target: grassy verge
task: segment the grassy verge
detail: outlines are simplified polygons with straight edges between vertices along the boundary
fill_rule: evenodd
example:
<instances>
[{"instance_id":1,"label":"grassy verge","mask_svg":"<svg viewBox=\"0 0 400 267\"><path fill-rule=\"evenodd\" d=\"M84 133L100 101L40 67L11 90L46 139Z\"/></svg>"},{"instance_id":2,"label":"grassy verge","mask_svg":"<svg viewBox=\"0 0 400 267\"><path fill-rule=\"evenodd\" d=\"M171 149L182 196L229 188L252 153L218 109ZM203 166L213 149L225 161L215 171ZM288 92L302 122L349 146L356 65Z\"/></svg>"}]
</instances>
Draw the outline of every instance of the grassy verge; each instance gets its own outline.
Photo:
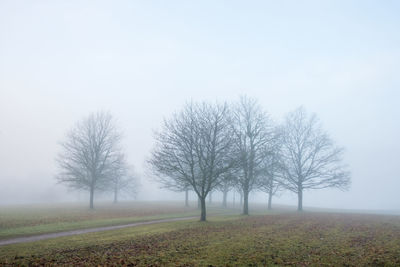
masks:
<instances>
[{"instance_id":1,"label":"grassy verge","mask_svg":"<svg viewBox=\"0 0 400 267\"><path fill-rule=\"evenodd\" d=\"M188 221L158 224L98 233L94 233L70 237L2 247L0 251L0 265L61 265L122 265L159 266L170 265L193 266L255 266L259 265L342 266L400 266L400 218L395 216L305 213L307 214L278 214L250 217L226 215L227 216L210 217L208 222Z\"/></svg>"}]
</instances>

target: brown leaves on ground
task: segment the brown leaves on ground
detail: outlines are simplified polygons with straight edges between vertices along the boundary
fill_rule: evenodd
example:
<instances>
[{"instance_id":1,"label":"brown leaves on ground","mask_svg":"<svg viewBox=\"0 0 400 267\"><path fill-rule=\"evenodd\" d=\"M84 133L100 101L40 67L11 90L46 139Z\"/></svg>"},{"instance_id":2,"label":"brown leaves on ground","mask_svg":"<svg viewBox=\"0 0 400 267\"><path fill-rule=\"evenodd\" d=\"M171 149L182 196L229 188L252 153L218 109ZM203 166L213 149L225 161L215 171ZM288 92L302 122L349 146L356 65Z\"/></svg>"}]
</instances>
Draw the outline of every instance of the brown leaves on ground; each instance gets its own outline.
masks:
<instances>
[{"instance_id":1,"label":"brown leaves on ground","mask_svg":"<svg viewBox=\"0 0 400 267\"><path fill-rule=\"evenodd\" d=\"M102 245L94 245L79 249L53 251L44 255L33 255L29 257L17 257L1 261L0 265L72 265L145 266L163 266L167 265L188 266L261 266L265 265L328 266L400 266L400 218L395 216L307 213L303 214L290 214L247 217L239 220L221 222L189 223L182 229L156 234L134 237L128 241L118 242Z\"/></svg>"}]
</instances>

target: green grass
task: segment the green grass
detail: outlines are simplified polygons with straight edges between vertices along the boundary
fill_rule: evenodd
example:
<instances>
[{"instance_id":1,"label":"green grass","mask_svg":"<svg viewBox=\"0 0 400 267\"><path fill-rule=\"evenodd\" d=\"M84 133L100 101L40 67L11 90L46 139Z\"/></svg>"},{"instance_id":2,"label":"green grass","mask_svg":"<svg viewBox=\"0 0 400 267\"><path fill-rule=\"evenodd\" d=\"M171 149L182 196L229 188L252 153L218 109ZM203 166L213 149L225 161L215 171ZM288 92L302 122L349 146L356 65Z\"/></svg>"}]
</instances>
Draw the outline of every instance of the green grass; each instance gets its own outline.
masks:
<instances>
[{"instance_id":1,"label":"green grass","mask_svg":"<svg viewBox=\"0 0 400 267\"><path fill-rule=\"evenodd\" d=\"M314 213L287 213L279 214L249 216L229 215L209 217L209 221L204 223L195 220L136 227L98 233L94 233L35 242L5 246L0 248L0 265L121 265L160 266L169 265L192 266L259 266L268 265L329 266L400 266L400 217L352 214Z\"/></svg>"},{"instance_id":2,"label":"green grass","mask_svg":"<svg viewBox=\"0 0 400 267\"><path fill-rule=\"evenodd\" d=\"M90 220L86 221L70 222L65 222L48 224L44 224L32 226L21 227L6 229L0 229L0 239L7 239L16 237L37 235L39 234L59 232L80 229L85 229L97 227L126 224L130 223L162 219L192 216L198 215L198 212L193 211L193 212L178 213L174 214L137 217L118 218L110 219Z\"/></svg>"},{"instance_id":3,"label":"green grass","mask_svg":"<svg viewBox=\"0 0 400 267\"><path fill-rule=\"evenodd\" d=\"M27 236L73 230L132 223L137 222L171 218L194 216L199 216L199 210L196 208L186 208L180 203L134 202L114 205L110 204L101 204L94 210L88 210L84 204L76 204L72 205L60 204L56 206L49 206L45 205L35 206L4 207L0 208L0 240L8 239L16 237ZM225 210L215 206L209 209L209 214L233 213L237 213L240 211L234 210Z\"/></svg>"},{"instance_id":4,"label":"green grass","mask_svg":"<svg viewBox=\"0 0 400 267\"><path fill-rule=\"evenodd\" d=\"M86 203L46 205L14 206L0 206L0 228L11 228L65 222L71 222L92 220L101 219L107 219L127 217L139 217L173 213L180 213L188 211L195 210L195 208L185 208L181 203L167 202L163 203L153 202L126 202L116 204L102 203L98 204L94 210L89 210Z\"/></svg>"}]
</instances>

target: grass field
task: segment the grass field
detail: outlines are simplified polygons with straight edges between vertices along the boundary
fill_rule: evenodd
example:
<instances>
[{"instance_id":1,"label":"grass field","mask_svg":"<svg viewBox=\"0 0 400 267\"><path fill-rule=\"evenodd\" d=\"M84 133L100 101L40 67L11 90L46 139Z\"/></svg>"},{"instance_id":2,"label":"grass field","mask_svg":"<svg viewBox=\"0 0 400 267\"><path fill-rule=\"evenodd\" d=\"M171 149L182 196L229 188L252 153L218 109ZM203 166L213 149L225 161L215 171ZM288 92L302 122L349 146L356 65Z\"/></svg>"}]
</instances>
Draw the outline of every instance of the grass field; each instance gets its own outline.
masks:
<instances>
[{"instance_id":1,"label":"grass field","mask_svg":"<svg viewBox=\"0 0 400 267\"><path fill-rule=\"evenodd\" d=\"M116 205L112 204L104 203L97 205L95 210L88 210L86 203L49 205L13 206L0 206L0 240L14 237L25 236L47 233L113 225L117 225L141 221L197 215L199 212L195 207L189 208L173 202L165 202L161 203L155 202L123 202Z\"/></svg>"},{"instance_id":2,"label":"grass field","mask_svg":"<svg viewBox=\"0 0 400 267\"><path fill-rule=\"evenodd\" d=\"M99 203L94 210L89 210L86 203L42 205L30 205L0 206L0 240L23 236L30 236L40 234L106 226L126 224L143 221L181 217L200 216L200 212L197 208L197 203L191 203L191 207L185 207L182 202L122 202L117 204L105 203ZM226 209L222 209L220 204L208 205L208 214L240 214L241 211L239 207ZM254 205L252 212L255 214L266 214L265 205Z\"/></svg>"},{"instance_id":3,"label":"grass field","mask_svg":"<svg viewBox=\"0 0 400 267\"><path fill-rule=\"evenodd\" d=\"M136 227L97 233L93 233L22 244L4 246L0 248L0 265L73 265L160 266L167 265L190 266L261 266L268 265L329 266L400 266L400 216L394 216L306 212L301 214L287 211L283 213L277 212L273 214L248 216L232 215L210 216L208 222L202 223L195 220Z\"/></svg>"}]
</instances>

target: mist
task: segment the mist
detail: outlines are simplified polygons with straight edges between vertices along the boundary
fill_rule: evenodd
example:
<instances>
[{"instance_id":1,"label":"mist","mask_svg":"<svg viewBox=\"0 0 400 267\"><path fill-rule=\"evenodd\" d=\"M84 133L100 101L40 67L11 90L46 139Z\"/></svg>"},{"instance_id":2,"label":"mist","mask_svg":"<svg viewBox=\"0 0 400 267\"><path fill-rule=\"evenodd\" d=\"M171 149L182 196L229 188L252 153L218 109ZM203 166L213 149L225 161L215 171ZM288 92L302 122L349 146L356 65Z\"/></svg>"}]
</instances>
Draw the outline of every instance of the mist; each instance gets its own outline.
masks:
<instances>
[{"instance_id":1,"label":"mist","mask_svg":"<svg viewBox=\"0 0 400 267\"><path fill-rule=\"evenodd\" d=\"M113 115L123 133L122 143L129 162L133 165L140 179L141 186L136 201L163 200L184 200L184 193L175 193L161 188L150 175L145 163L154 144L154 131L160 129L163 121L190 101L233 102L243 95L256 99L275 121L281 122L286 114L299 106L317 114L325 129L336 143L345 148L345 161L351 172L351 185L348 191L330 189L307 191L304 196L304 206L341 209L400 210L400 199L398 195L400 166L398 162L400 147L399 101L400 97L400 35L399 2L378 3L371 1L309 1L301 3L254 1L250 4L238 1L164 2L142 1L98 1L94 2L68 1L0 1L0 205L27 203L87 201L87 193L68 190L65 185L57 183L55 158L60 151L60 143L74 124L90 113L105 110ZM280 204L296 205L296 195L286 191L273 201ZM250 202L267 203L266 193L256 192L250 195ZM214 193L213 200L221 202L221 194ZM99 199L112 201L112 196L100 195ZM227 201L232 201L234 193L230 192ZM197 199L191 191L191 201Z\"/></svg>"}]
</instances>

